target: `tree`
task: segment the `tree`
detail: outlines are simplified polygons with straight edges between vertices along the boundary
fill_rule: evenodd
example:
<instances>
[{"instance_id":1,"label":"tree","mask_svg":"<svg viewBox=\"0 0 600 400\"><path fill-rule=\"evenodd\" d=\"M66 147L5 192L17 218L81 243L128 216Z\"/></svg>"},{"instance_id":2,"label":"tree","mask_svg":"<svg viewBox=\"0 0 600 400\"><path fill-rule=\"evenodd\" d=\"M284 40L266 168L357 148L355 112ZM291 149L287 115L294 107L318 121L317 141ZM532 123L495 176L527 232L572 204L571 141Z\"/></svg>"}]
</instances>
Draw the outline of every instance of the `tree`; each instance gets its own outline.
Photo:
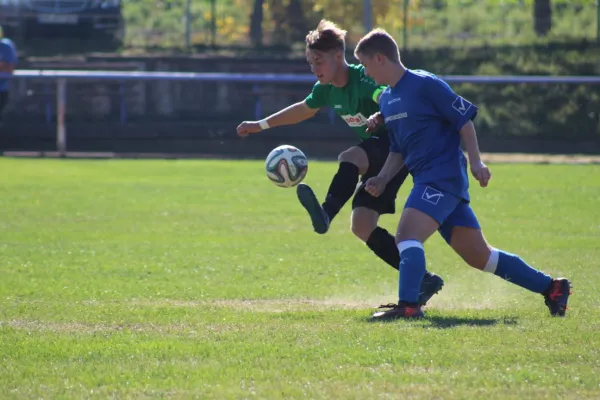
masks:
<instances>
[{"instance_id":1,"label":"tree","mask_svg":"<svg viewBox=\"0 0 600 400\"><path fill-rule=\"evenodd\" d=\"M263 8L264 0L255 0L251 16L250 25L250 41L253 46L258 47L263 44L263 31L262 27L263 19Z\"/></svg>"},{"instance_id":2,"label":"tree","mask_svg":"<svg viewBox=\"0 0 600 400\"><path fill-rule=\"evenodd\" d=\"M551 0L534 0L534 29L537 35L541 37L545 36L550 33L552 26L552 13Z\"/></svg>"},{"instance_id":3,"label":"tree","mask_svg":"<svg viewBox=\"0 0 600 400\"><path fill-rule=\"evenodd\" d=\"M363 1L357 0L319 0L311 1L307 0L306 3L311 4L314 13L323 18L328 18L341 25L343 28L348 30L348 37L349 43L356 42L360 37L366 33L364 30L364 16ZM372 10L373 25L382 27L388 30L391 34L396 34L404 28L404 20L405 0L371 0ZM418 15L422 5L422 0L411 0L408 4L409 13L408 11L407 25L411 27L419 24Z\"/></svg>"},{"instance_id":4,"label":"tree","mask_svg":"<svg viewBox=\"0 0 600 400\"><path fill-rule=\"evenodd\" d=\"M302 0L290 0L286 10L288 23L290 30L290 38L292 42L301 41L303 40L306 34L308 29L307 24L307 20L304 8L302 4Z\"/></svg>"}]
</instances>

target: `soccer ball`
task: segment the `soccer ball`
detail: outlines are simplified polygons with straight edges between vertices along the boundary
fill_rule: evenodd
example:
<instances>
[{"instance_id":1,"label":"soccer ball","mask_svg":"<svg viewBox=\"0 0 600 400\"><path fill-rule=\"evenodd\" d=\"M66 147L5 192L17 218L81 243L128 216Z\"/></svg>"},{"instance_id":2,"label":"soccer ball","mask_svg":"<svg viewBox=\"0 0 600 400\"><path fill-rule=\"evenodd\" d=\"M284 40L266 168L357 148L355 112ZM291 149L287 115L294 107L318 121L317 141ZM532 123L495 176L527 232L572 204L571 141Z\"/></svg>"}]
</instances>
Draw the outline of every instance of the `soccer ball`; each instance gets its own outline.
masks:
<instances>
[{"instance_id":1,"label":"soccer ball","mask_svg":"<svg viewBox=\"0 0 600 400\"><path fill-rule=\"evenodd\" d=\"M306 157L302 151L295 147L290 145L281 145L272 150L266 158L265 169L268 178L278 186L287 188L295 186L303 180L306 175L308 168L308 162Z\"/></svg>"}]
</instances>

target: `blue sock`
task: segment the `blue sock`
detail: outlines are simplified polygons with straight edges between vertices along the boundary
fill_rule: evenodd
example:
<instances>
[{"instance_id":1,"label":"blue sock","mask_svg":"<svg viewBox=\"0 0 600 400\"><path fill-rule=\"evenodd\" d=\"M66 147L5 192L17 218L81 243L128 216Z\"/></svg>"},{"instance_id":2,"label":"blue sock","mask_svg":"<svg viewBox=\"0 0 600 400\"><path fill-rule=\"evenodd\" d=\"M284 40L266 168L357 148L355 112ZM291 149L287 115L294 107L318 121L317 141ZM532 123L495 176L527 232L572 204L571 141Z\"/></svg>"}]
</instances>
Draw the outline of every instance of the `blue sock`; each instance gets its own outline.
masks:
<instances>
[{"instance_id":1,"label":"blue sock","mask_svg":"<svg viewBox=\"0 0 600 400\"><path fill-rule=\"evenodd\" d=\"M423 244L415 240L409 240L398 243L398 248L400 253L399 278L399 299L401 302L418 303L421 285L426 269L425 256Z\"/></svg>"},{"instance_id":2,"label":"blue sock","mask_svg":"<svg viewBox=\"0 0 600 400\"><path fill-rule=\"evenodd\" d=\"M536 293L542 293L547 290L553 279L546 274L533 268L523 261L519 256L499 250L493 249L489 260L484 271L493 273L503 279L510 282Z\"/></svg>"}]
</instances>

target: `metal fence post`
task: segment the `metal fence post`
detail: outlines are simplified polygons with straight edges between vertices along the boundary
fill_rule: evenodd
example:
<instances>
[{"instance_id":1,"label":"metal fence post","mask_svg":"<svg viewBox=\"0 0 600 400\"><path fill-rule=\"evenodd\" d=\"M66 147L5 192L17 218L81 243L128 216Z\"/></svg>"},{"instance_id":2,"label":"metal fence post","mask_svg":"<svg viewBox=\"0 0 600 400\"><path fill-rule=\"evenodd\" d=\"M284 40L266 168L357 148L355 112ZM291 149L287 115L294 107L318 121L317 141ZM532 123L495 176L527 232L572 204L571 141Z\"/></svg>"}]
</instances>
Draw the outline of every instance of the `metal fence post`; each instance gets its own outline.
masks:
<instances>
[{"instance_id":1,"label":"metal fence post","mask_svg":"<svg viewBox=\"0 0 600 400\"><path fill-rule=\"evenodd\" d=\"M66 153L66 128L65 124L66 106L66 78L61 78L57 80L57 147L60 157L65 157Z\"/></svg>"},{"instance_id":2,"label":"metal fence post","mask_svg":"<svg viewBox=\"0 0 600 400\"><path fill-rule=\"evenodd\" d=\"M191 0L186 0L185 7L185 36L186 50L189 52L191 49Z\"/></svg>"},{"instance_id":3,"label":"metal fence post","mask_svg":"<svg viewBox=\"0 0 600 400\"><path fill-rule=\"evenodd\" d=\"M120 109L120 121L122 125L125 125L127 121L126 110L125 89L125 84L122 80L120 83L119 89Z\"/></svg>"},{"instance_id":4,"label":"metal fence post","mask_svg":"<svg viewBox=\"0 0 600 400\"><path fill-rule=\"evenodd\" d=\"M363 0L363 7L364 23L364 27L365 33L367 33L371 31L373 22L372 17L372 4L371 0Z\"/></svg>"},{"instance_id":5,"label":"metal fence post","mask_svg":"<svg viewBox=\"0 0 600 400\"><path fill-rule=\"evenodd\" d=\"M46 123L51 125L52 121L52 104L51 87L51 83L47 82L44 87L45 89L45 94L46 108L45 106L46 114Z\"/></svg>"},{"instance_id":6,"label":"metal fence post","mask_svg":"<svg viewBox=\"0 0 600 400\"><path fill-rule=\"evenodd\" d=\"M211 37L211 47L215 48L216 44L216 32L217 34L216 15L217 11L216 6L216 0L211 0L211 21L210 25Z\"/></svg>"},{"instance_id":7,"label":"metal fence post","mask_svg":"<svg viewBox=\"0 0 600 400\"><path fill-rule=\"evenodd\" d=\"M409 4L410 0L404 0L403 9L403 50L406 50L408 47L408 20Z\"/></svg>"},{"instance_id":8,"label":"metal fence post","mask_svg":"<svg viewBox=\"0 0 600 400\"><path fill-rule=\"evenodd\" d=\"M259 87L256 83L254 86L253 84L252 91L255 96L256 96L255 107L255 119L257 120L261 119L262 113L261 95Z\"/></svg>"}]
</instances>

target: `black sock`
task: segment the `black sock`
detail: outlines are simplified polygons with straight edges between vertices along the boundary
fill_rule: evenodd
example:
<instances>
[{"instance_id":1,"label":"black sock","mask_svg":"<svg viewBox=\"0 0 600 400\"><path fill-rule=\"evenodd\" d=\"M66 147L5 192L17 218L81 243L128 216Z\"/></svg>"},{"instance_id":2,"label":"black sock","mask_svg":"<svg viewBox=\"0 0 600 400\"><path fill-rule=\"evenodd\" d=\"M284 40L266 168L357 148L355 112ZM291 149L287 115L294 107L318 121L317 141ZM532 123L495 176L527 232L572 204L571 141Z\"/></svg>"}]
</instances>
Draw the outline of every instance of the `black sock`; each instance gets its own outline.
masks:
<instances>
[{"instance_id":1,"label":"black sock","mask_svg":"<svg viewBox=\"0 0 600 400\"><path fill-rule=\"evenodd\" d=\"M366 243L367 245L378 257L397 270L399 269L400 255L393 236L386 230L377 226L370 236ZM432 275L426 270L425 275L428 276Z\"/></svg>"},{"instance_id":2,"label":"black sock","mask_svg":"<svg viewBox=\"0 0 600 400\"><path fill-rule=\"evenodd\" d=\"M322 206L331 221L338 213L347 201L352 197L357 185L359 174L359 170L357 166L349 162L341 162L339 165L339 169L333 178L328 191L325 201Z\"/></svg>"},{"instance_id":3,"label":"black sock","mask_svg":"<svg viewBox=\"0 0 600 400\"><path fill-rule=\"evenodd\" d=\"M376 227L369 237L366 243L369 248L380 258L395 269L399 270L400 257L398 249L396 245L394 237L386 230L380 227Z\"/></svg>"}]
</instances>

